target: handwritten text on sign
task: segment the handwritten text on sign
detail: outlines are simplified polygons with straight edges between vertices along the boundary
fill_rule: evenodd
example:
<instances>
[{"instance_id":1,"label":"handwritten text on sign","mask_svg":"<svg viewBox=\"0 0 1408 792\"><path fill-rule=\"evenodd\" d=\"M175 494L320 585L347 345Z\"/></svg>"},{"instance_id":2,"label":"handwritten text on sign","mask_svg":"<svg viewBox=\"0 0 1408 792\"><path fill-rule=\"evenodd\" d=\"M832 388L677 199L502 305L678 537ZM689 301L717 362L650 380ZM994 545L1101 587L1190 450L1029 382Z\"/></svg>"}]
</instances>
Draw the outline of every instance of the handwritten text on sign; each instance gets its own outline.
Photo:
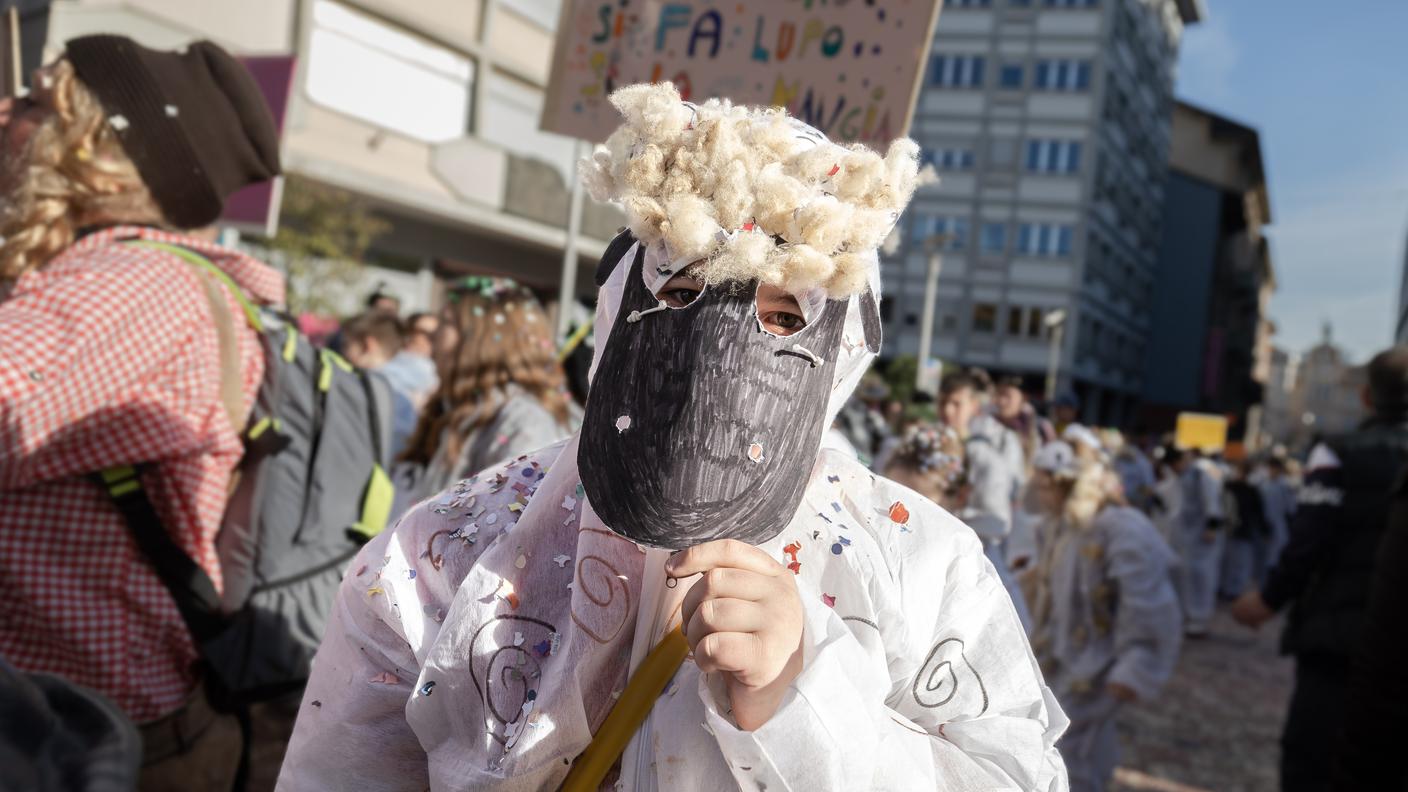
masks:
<instances>
[{"instance_id":1,"label":"handwritten text on sign","mask_svg":"<svg viewBox=\"0 0 1408 792\"><path fill-rule=\"evenodd\" d=\"M544 129L596 141L604 140L621 120L605 98L614 88L638 82L672 81L687 100L727 97L736 103L779 105L835 140L882 144L906 132L937 11L937 0L750 0L746 3L710 1L684 3L655 0L566 0L557 38L543 125Z\"/></svg>"}]
</instances>

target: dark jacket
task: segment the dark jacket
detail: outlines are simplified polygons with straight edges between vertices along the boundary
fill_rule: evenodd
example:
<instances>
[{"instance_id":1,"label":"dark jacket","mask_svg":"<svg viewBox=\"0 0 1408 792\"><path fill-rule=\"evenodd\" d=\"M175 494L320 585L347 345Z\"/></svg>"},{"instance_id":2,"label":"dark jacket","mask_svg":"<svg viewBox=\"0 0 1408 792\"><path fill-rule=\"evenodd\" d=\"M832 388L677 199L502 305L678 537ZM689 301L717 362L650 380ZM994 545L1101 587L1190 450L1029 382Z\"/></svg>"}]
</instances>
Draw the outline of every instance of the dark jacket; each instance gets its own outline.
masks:
<instances>
[{"instance_id":1,"label":"dark jacket","mask_svg":"<svg viewBox=\"0 0 1408 792\"><path fill-rule=\"evenodd\" d=\"M1408 709L1408 676L1403 669L1403 659L1408 656L1408 630L1403 629L1408 611L1408 520L1408 476L1402 477L1388 516L1388 524L1379 547L1368 606L1364 639L1352 674L1344 721L1345 727L1338 753L1340 761L1333 790L1408 790L1408 766L1400 756L1404 734L1404 714Z\"/></svg>"},{"instance_id":2,"label":"dark jacket","mask_svg":"<svg viewBox=\"0 0 1408 792\"><path fill-rule=\"evenodd\" d=\"M1349 662L1363 638L1370 583L1376 553L1399 472L1408 464L1408 420L1372 419L1354 433L1326 440L1312 452L1288 542L1262 591L1266 603L1276 610L1291 605L1282 644L1283 652L1305 658Z\"/></svg>"}]
</instances>

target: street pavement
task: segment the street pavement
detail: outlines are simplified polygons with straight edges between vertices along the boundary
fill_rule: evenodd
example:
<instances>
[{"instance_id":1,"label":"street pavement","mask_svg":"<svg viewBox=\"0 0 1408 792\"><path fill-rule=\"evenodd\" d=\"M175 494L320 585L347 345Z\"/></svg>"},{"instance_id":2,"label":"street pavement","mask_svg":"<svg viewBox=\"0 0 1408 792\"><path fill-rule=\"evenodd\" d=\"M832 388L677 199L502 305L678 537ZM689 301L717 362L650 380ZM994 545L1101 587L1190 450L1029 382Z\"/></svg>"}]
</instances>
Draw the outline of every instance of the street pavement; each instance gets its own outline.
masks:
<instances>
[{"instance_id":1,"label":"street pavement","mask_svg":"<svg viewBox=\"0 0 1408 792\"><path fill-rule=\"evenodd\" d=\"M1236 624L1222 605L1216 617L1209 638L1185 641L1177 672L1157 701L1129 706L1121 716L1119 727L1123 757L1113 788L1117 792L1275 792L1278 788L1279 736L1293 680L1293 663L1276 652L1282 624L1279 618L1255 634Z\"/></svg>"}]
</instances>

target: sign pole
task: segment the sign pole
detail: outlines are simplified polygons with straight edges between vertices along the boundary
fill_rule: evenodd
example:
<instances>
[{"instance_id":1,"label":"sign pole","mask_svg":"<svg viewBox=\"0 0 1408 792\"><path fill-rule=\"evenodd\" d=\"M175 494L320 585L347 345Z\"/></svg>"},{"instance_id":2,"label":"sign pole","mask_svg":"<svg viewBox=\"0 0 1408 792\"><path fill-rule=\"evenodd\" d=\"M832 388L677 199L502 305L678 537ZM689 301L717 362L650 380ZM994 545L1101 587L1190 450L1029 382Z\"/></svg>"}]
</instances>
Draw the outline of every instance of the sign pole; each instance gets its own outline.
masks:
<instances>
[{"instance_id":1,"label":"sign pole","mask_svg":"<svg viewBox=\"0 0 1408 792\"><path fill-rule=\"evenodd\" d=\"M938 282L942 266L941 247L950 235L942 234L929 238L927 246L929 251L918 353L919 358L916 375L916 390L923 390L928 380L926 374L929 365L936 308Z\"/></svg>"},{"instance_id":2,"label":"sign pole","mask_svg":"<svg viewBox=\"0 0 1408 792\"><path fill-rule=\"evenodd\" d=\"M578 261L577 248L580 231L583 197L583 184L576 167L577 162L583 155L583 142L579 140L574 144L573 168L570 177L572 182L567 221L567 234L564 246L557 316L556 339L560 345L568 336L572 311L576 298L576 286Z\"/></svg>"},{"instance_id":3,"label":"sign pole","mask_svg":"<svg viewBox=\"0 0 1408 792\"><path fill-rule=\"evenodd\" d=\"M7 22L9 37L10 56L8 95L12 97L20 97L23 84L21 71L22 67L22 62L20 46L20 24L17 6L12 5L7 10Z\"/></svg>"}]
</instances>

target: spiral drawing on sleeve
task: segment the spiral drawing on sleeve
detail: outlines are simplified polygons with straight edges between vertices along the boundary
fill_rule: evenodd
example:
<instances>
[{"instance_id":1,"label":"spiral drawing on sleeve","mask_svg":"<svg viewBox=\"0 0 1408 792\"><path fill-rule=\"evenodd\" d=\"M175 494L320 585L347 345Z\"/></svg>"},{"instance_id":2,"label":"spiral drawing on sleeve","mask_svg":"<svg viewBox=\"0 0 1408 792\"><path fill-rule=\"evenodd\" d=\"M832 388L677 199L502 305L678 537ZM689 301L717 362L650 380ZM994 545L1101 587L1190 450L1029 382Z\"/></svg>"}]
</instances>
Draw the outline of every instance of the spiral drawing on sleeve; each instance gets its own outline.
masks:
<instances>
[{"instance_id":1,"label":"spiral drawing on sleeve","mask_svg":"<svg viewBox=\"0 0 1408 792\"><path fill-rule=\"evenodd\" d=\"M496 616L478 628L471 639L470 649L475 662L470 663L470 675L487 714L499 725L491 730L490 736L501 744L506 744L507 738L503 728L519 718L533 688L534 681L541 676L540 660L531 650L531 646L543 637L549 636L558 631L555 626L539 619L509 614ZM488 629L502 622L512 622L526 630L539 626L545 632L516 646L510 641L489 653L482 669L482 678L476 669L481 652L477 647Z\"/></svg>"},{"instance_id":2,"label":"spiral drawing on sleeve","mask_svg":"<svg viewBox=\"0 0 1408 792\"><path fill-rule=\"evenodd\" d=\"M939 642L930 651L914 680L911 694L920 706L931 709L941 708L954 703L966 710L968 704L981 705L973 717L981 716L989 708L989 698L983 681L964 654L965 643L960 639L950 638Z\"/></svg>"},{"instance_id":3,"label":"spiral drawing on sleeve","mask_svg":"<svg viewBox=\"0 0 1408 792\"><path fill-rule=\"evenodd\" d=\"M629 587L616 568L611 563L596 555L588 555L580 558L576 566L576 583L583 598L600 609L603 615L615 624L605 635L591 627L577 612L575 598L571 617L574 623L590 638L600 644L606 645L617 636L628 621L632 607ZM619 608L614 607L619 589L621 604ZM588 576L589 567L598 573ZM613 610L619 610L619 617L611 615Z\"/></svg>"}]
</instances>

